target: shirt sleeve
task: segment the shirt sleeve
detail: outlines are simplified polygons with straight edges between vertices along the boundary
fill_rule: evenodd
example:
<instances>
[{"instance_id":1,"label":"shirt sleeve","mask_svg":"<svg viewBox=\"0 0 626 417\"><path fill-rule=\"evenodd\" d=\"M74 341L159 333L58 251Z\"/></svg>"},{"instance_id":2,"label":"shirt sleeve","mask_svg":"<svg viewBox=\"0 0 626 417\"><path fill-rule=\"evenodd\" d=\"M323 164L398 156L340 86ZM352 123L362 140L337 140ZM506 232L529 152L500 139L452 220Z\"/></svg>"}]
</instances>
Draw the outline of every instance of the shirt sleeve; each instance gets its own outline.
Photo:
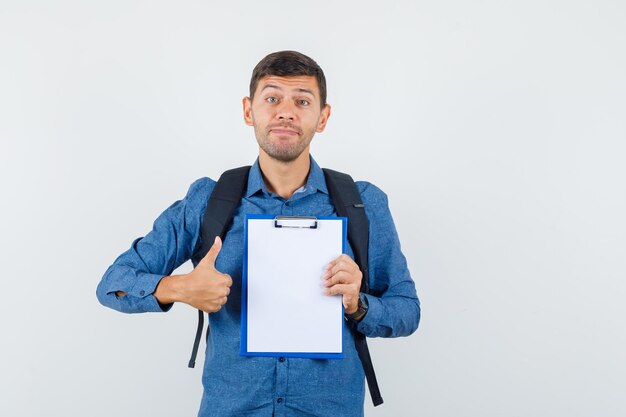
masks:
<instances>
[{"instance_id":1,"label":"shirt sleeve","mask_svg":"<svg viewBox=\"0 0 626 417\"><path fill-rule=\"evenodd\" d=\"M392 337L407 336L411 334L417 329L420 318L420 304L416 291L414 282L409 272L405 256L402 252L397 232L389 209L387 195L372 184L359 182L362 198L365 205L369 221L369 244L368 248L370 293L365 295L369 304L368 312L357 325L357 330L368 337Z\"/></svg>"},{"instance_id":2,"label":"shirt sleeve","mask_svg":"<svg viewBox=\"0 0 626 417\"><path fill-rule=\"evenodd\" d=\"M202 178L193 183L184 199L175 202L156 219L150 232L144 237L135 239L130 248L119 256L106 271L97 288L96 295L101 304L124 313L157 312L168 311L173 304L161 305L153 294L158 284L162 278L169 275L177 268L192 257L199 241L202 214L205 210L209 195L215 183L207 178ZM126 292L125 296L116 296L117 291Z\"/></svg>"}]
</instances>

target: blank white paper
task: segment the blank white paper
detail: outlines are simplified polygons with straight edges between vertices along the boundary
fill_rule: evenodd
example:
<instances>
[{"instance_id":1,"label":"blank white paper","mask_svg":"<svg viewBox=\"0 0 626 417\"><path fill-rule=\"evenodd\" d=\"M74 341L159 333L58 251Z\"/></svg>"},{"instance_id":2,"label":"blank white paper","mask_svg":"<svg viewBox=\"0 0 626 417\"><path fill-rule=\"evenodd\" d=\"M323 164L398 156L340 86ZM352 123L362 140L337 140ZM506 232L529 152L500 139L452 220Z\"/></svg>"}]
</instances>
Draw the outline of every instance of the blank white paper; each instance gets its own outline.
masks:
<instances>
[{"instance_id":1,"label":"blank white paper","mask_svg":"<svg viewBox=\"0 0 626 417\"><path fill-rule=\"evenodd\" d=\"M341 219L318 220L318 229L298 228L275 228L273 219L260 219L248 218L247 228L247 351L263 353L342 353L342 296L326 296L322 284L325 265L342 254L343 226Z\"/></svg>"}]
</instances>

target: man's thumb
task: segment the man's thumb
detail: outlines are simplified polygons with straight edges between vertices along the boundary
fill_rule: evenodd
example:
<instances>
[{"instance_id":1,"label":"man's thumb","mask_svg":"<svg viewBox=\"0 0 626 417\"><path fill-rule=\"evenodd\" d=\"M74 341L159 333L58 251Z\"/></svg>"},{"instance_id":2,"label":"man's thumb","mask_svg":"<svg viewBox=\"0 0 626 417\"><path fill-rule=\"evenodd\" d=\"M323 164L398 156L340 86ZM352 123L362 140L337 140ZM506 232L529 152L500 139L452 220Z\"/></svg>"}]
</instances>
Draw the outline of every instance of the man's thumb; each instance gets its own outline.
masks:
<instances>
[{"instance_id":1,"label":"man's thumb","mask_svg":"<svg viewBox=\"0 0 626 417\"><path fill-rule=\"evenodd\" d=\"M215 263L217 256L218 256L222 246L222 242L219 236L216 236L213 244L201 262L210 267L215 267Z\"/></svg>"}]
</instances>

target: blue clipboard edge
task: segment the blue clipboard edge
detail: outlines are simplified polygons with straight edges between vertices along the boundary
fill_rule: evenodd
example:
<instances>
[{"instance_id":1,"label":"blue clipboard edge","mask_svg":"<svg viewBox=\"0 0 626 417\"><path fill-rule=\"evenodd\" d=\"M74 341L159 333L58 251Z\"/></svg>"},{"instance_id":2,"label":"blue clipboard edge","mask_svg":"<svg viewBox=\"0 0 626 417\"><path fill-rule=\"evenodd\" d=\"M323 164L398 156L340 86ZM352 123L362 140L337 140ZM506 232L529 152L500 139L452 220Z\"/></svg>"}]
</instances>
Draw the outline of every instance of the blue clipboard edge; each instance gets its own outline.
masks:
<instances>
[{"instance_id":1,"label":"blue clipboard edge","mask_svg":"<svg viewBox=\"0 0 626 417\"><path fill-rule=\"evenodd\" d=\"M342 353L304 352L249 352L247 349L247 286L248 264L248 219L272 219L280 215L264 214L245 214L244 227L244 244L243 259L242 282L241 319L241 335L240 356L274 357L300 358L323 359L343 359L343 342L342 344ZM347 254L347 217L336 217L325 216L316 218L319 220L342 220L342 253ZM344 308L342 303L342 313L341 317L342 323L342 341L345 339Z\"/></svg>"}]
</instances>

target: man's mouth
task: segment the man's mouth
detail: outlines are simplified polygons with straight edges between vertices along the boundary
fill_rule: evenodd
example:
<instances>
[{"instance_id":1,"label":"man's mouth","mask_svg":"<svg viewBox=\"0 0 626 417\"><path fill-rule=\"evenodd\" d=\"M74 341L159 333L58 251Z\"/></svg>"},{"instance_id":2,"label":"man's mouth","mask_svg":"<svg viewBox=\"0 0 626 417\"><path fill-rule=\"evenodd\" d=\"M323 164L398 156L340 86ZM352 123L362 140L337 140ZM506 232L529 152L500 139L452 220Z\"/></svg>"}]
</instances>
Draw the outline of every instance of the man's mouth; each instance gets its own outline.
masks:
<instances>
[{"instance_id":1,"label":"man's mouth","mask_svg":"<svg viewBox=\"0 0 626 417\"><path fill-rule=\"evenodd\" d=\"M270 130L270 132L279 135L286 135L290 136L292 135L296 135L299 133L296 131L291 129L279 128L274 128Z\"/></svg>"}]
</instances>

